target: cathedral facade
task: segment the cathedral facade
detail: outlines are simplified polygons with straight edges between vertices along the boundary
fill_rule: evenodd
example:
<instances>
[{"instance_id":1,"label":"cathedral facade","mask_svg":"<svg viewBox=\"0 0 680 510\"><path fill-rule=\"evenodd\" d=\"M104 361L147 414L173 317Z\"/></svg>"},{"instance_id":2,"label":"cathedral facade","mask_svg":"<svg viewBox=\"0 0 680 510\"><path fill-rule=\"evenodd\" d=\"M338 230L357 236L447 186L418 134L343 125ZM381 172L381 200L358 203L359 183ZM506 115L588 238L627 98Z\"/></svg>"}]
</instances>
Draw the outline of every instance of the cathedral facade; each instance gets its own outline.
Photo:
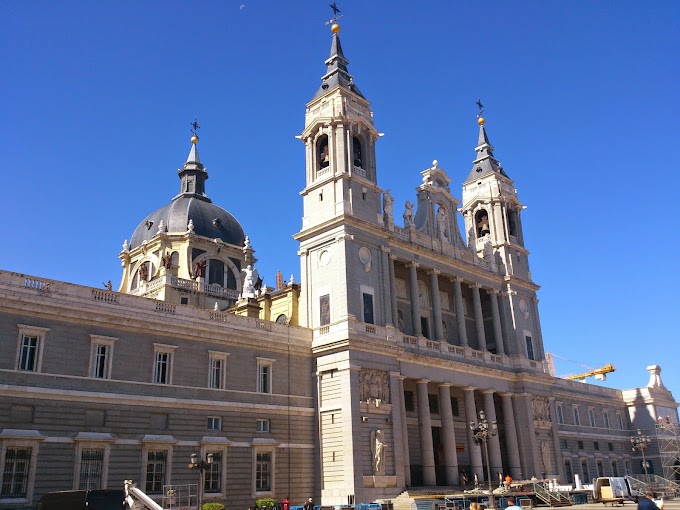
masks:
<instances>
[{"instance_id":1,"label":"cathedral facade","mask_svg":"<svg viewBox=\"0 0 680 510\"><path fill-rule=\"evenodd\" d=\"M198 154L198 136L194 133L188 158L179 172L180 190L170 203L145 217L121 250L122 276L118 290L93 288L0 270L0 464L3 468L0 508L30 507L45 491L121 487L125 479L135 479L142 490L160 500L167 484L197 483L197 472L187 467L192 453L209 461L203 472L204 501L221 501L230 509L244 508L259 497L337 504L392 499L409 487L460 487L462 473L470 480L509 475L514 479L557 479L563 483L642 472L640 460L629 446L635 430L653 431L658 416L678 424L677 403L661 381L659 366L648 367L651 379L647 387L623 391L552 377L549 372L539 318L537 286L532 279L521 219L523 208L513 181L496 159L481 113L474 161L457 200L448 173L435 161L419 175L414 197L401 208L379 184L375 145L379 139L370 104L353 80L334 24L330 54L321 85L307 106L303 133L306 176L301 230L294 235L300 244L301 281L266 286L258 276L254 246L234 216L211 202L206 190L207 172ZM471 425L484 419L497 428L486 444L476 444ZM660 475L666 459L652 446L646 457Z\"/></svg>"}]
</instances>

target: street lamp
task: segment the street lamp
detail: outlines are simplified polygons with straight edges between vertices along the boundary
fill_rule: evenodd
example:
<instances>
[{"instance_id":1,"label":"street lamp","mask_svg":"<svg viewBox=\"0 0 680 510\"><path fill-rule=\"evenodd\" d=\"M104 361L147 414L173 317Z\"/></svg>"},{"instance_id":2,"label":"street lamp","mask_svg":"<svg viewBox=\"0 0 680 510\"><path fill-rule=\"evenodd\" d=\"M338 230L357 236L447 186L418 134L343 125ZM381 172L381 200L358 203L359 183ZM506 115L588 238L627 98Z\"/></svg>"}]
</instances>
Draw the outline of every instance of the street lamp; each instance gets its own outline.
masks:
<instances>
[{"instance_id":1,"label":"street lamp","mask_svg":"<svg viewBox=\"0 0 680 510\"><path fill-rule=\"evenodd\" d=\"M487 480L489 492L489 504L490 508L494 508L494 503L491 476L491 470L489 461L488 444L488 440L489 436L497 436L497 423L494 419L490 425L486 418L484 411L483 410L479 412L479 421L476 423L470 420L470 429L472 433L475 444L484 446L487 471Z\"/></svg>"},{"instance_id":2,"label":"street lamp","mask_svg":"<svg viewBox=\"0 0 680 510\"><path fill-rule=\"evenodd\" d=\"M639 451L642 456L642 465L644 472L647 477L648 474L648 469L649 465L645 458L645 450L650 446L651 440L650 436L642 435L641 429L637 429L637 435L630 438L631 443L633 451Z\"/></svg>"},{"instance_id":3,"label":"street lamp","mask_svg":"<svg viewBox=\"0 0 680 510\"><path fill-rule=\"evenodd\" d=\"M209 453L207 456L207 461L202 460L198 461L198 456L195 452L190 457L190 462L187 467L192 470L199 470L198 502L198 510L202 510L202 503L205 484L204 477L204 473L210 466L213 462L213 454Z\"/></svg>"}]
</instances>

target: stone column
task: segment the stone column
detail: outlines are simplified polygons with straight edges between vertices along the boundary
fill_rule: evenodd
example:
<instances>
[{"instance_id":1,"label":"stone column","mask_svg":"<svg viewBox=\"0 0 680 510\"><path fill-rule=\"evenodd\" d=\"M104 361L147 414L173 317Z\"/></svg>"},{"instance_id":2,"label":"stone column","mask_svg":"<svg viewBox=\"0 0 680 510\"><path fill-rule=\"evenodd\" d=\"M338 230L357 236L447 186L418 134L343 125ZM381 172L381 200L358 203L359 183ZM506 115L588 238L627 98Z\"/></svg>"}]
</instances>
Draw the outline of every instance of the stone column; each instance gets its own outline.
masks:
<instances>
[{"instance_id":1,"label":"stone column","mask_svg":"<svg viewBox=\"0 0 680 510\"><path fill-rule=\"evenodd\" d=\"M445 340L444 337L442 323L441 302L440 298L438 278L440 271L436 269L432 269L429 273L431 276L432 298L432 304L434 327L433 329L434 333L434 340L440 341Z\"/></svg>"},{"instance_id":2,"label":"stone column","mask_svg":"<svg viewBox=\"0 0 680 510\"><path fill-rule=\"evenodd\" d=\"M491 476L492 477L491 482L494 482L499 472L503 472L499 437L497 433L496 435L489 435L487 443L487 447L489 448L489 457ZM484 406L486 415L490 428L492 422L496 420L496 415L493 394L493 390L483 390L484 400Z\"/></svg>"},{"instance_id":3,"label":"stone column","mask_svg":"<svg viewBox=\"0 0 680 510\"><path fill-rule=\"evenodd\" d=\"M555 474L566 484L571 483L571 481L565 479L564 467L562 455L559 438L555 399L554 397L549 397L549 407L550 417L552 424L552 432L555 455L555 465L553 468L553 472L547 474Z\"/></svg>"},{"instance_id":4,"label":"stone column","mask_svg":"<svg viewBox=\"0 0 680 510\"><path fill-rule=\"evenodd\" d=\"M522 479L522 474L519 448L517 440L517 432L514 415L512 399L512 395L507 393L501 394L506 442L506 446L508 454L509 470L510 476L514 479Z\"/></svg>"},{"instance_id":5,"label":"stone column","mask_svg":"<svg viewBox=\"0 0 680 510\"><path fill-rule=\"evenodd\" d=\"M532 394L524 393L519 396L523 402L525 408L527 424L527 435L522 439L526 441L525 448L525 452L527 449L531 456L531 464L526 464L531 471L526 473L524 477L529 478L532 476L540 476L540 468L542 464L539 448L536 438L536 434L534 420L532 400Z\"/></svg>"},{"instance_id":6,"label":"stone column","mask_svg":"<svg viewBox=\"0 0 680 510\"><path fill-rule=\"evenodd\" d=\"M490 290L489 293L491 304L493 323L494 336L497 354L501 355L505 354L501 323L498 301L498 291L494 290Z\"/></svg>"},{"instance_id":7,"label":"stone column","mask_svg":"<svg viewBox=\"0 0 680 510\"><path fill-rule=\"evenodd\" d=\"M464 309L461 284L462 278L456 277L458 278L453 279L454 289L455 309L459 340L461 346L468 347L468 342L466 330Z\"/></svg>"},{"instance_id":8,"label":"stone column","mask_svg":"<svg viewBox=\"0 0 680 510\"><path fill-rule=\"evenodd\" d=\"M436 478L431 421L428 394L428 380L422 379L417 381L417 400L420 444L423 484L426 486L436 486Z\"/></svg>"},{"instance_id":9,"label":"stone column","mask_svg":"<svg viewBox=\"0 0 680 510\"><path fill-rule=\"evenodd\" d=\"M406 450L406 456L408 456L408 436L405 437L404 430L406 426L404 397L403 388L403 378L399 373L390 372L390 397L392 405L392 414L393 447L395 471L398 486L404 486L406 483L406 478L404 456L404 450Z\"/></svg>"},{"instance_id":10,"label":"stone column","mask_svg":"<svg viewBox=\"0 0 680 510\"><path fill-rule=\"evenodd\" d=\"M451 486L459 484L459 476L453 416L451 403L450 384L446 383L439 384L439 402L441 417L441 427L444 452L444 459L446 479L446 484Z\"/></svg>"},{"instance_id":11,"label":"stone column","mask_svg":"<svg viewBox=\"0 0 680 510\"><path fill-rule=\"evenodd\" d=\"M467 429L468 441L468 447L472 472L472 475L477 474L479 481L484 480L481 446L474 443L474 436L468 425ZM478 418L476 408L474 394L475 387L466 387L464 390L465 411L467 422L477 422Z\"/></svg>"},{"instance_id":12,"label":"stone column","mask_svg":"<svg viewBox=\"0 0 680 510\"><path fill-rule=\"evenodd\" d=\"M403 382L406 377L400 376L398 385L400 395L399 404L400 406L399 411L402 423L401 434L401 439L403 451L403 461L405 482L406 486L411 486L410 456L408 434L408 428L405 404L404 390L404 386Z\"/></svg>"},{"instance_id":13,"label":"stone column","mask_svg":"<svg viewBox=\"0 0 680 510\"><path fill-rule=\"evenodd\" d=\"M418 288L417 269L419 266L418 262L413 261L409 265L409 280L411 304L413 335L418 337L422 336L421 320L420 315L420 305Z\"/></svg>"},{"instance_id":14,"label":"stone column","mask_svg":"<svg viewBox=\"0 0 680 510\"><path fill-rule=\"evenodd\" d=\"M482 311L480 294L479 290L481 286L480 284L474 284L471 288L472 291L476 330L478 341L478 348L480 351L487 350L483 317Z\"/></svg>"},{"instance_id":15,"label":"stone column","mask_svg":"<svg viewBox=\"0 0 680 510\"><path fill-rule=\"evenodd\" d=\"M397 330L399 329L398 319L397 296L396 281L394 263L395 265L396 256L390 253L388 256L389 282L390 290L390 305L392 317L392 323Z\"/></svg>"}]
</instances>

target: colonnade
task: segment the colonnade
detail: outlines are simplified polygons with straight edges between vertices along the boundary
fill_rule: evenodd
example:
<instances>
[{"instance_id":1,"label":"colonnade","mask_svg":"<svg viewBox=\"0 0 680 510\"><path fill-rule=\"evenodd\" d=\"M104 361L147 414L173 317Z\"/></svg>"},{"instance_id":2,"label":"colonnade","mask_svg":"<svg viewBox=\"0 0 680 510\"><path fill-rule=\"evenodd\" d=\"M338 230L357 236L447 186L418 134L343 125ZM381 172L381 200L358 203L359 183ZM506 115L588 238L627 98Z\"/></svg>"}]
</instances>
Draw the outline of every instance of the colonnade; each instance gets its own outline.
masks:
<instances>
[{"instance_id":1,"label":"colonnade","mask_svg":"<svg viewBox=\"0 0 680 510\"><path fill-rule=\"evenodd\" d=\"M423 336L420 311L421 307L418 285L418 270L420 263L413 261L406 263L408 274L409 294L411 306L411 319L414 336ZM442 325L442 311L439 282L441 271L433 268L426 271L430 278L431 301L432 305L433 339L439 341L446 341ZM486 289L491 305L493 335L495 346L495 353L501 355L506 354L502 324L502 317L504 310L499 303L500 290L490 288ZM453 286L454 302L459 346L468 347L469 343L465 321L462 286L465 281L460 277L453 276L448 278ZM472 294L474 321L479 350L490 350L486 340L486 334L482 307L481 294L482 284L474 283L469 285ZM392 322L398 328L398 314L395 271L394 267L396 256L389 254L389 273L391 302Z\"/></svg>"},{"instance_id":2,"label":"colonnade","mask_svg":"<svg viewBox=\"0 0 680 510\"><path fill-rule=\"evenodd\" d=\"M499 473L508 473L514 478L521 478L521 465L513 400L513 395L506 393L498 393L501 398L504 434L508 465L502 466L500 439L498 435L489 437L487 444L489 455L489 461L492 477ZM478 422L478 412L484 410L488 422L496 421L496 411L494 401L494 390L477 388L469 386L463 388L466 424L467 446L472 473L477 475L480 481L486 479L486 472L483 467L482 454L482 446L475 444L473 434L468 425L470 421ZM436 486L435 459L428 389L431 380L419 379L416 383L416 402L418 413L419 445L422 469L423 486ZM441 421L441 439L443 450L444 471L447 485L459 485L459 467L453 411L451 403L451 383L442 382L437 384L438 388L439 410ZM403 458L407 486L411 484L408 436L404 426L402 436L403 448L406 453ZM483 405L478 409L475 398L475 391L479 391L483 396ZM405 403L402 397L400 413L404 421L406 417ZM403 391L403 376L399 385Z\"/></svg>"}]
</instances>

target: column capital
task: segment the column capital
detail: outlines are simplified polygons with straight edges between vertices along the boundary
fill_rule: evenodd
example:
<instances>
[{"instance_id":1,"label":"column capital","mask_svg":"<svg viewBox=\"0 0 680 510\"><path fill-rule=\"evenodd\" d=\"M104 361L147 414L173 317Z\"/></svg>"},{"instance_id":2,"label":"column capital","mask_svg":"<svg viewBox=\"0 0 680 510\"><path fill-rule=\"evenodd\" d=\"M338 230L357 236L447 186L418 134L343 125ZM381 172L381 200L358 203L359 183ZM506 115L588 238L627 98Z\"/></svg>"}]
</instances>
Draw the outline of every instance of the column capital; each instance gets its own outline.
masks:
<instances>
[{"instance_id":1,"label":"column capital","mask_svg":"<svg viewBox=\"0 0 680 510\"><path fill-rule=\"evenodd\" d=\"M420 263L416 261L411 261L407 263L408 268L409 267L415 268L417 269L420 265Z\"/></svg>"},{"instance_id":2,"label":"column capital","mask_svg":"<svg viewBox=\"0 0 680 510\"><path fill-rule=\"evenodd\" d=\"M307 249L302 249L297 252L298 256L307 256L309 252L309 250Z\"/></svg>"},{"instance_id":3,"label":"column capital","mask_svg":"<svg viewBox=\"0 0 680 510\"><path fill-rule=\"evenodd\" d=\"M495 391L491 389L484 389L479 391L483 394L489 394L494 395L492 394L496 392Z\"/></svg>"},{"instance_id":4,"label":"column capital","mask_svg":"<svg viewBox=\"0 0 680 510\"><path fill-rule=\"evenodd\" d=\"M462 277L458 276L454 276L456 277L451 277L450 280L451 282L455 282L462 283L464 281Z\"/></svg>"},{"instance_id":5,"label":"column capital","mask_svg":"<svg viewBox=\"0 0 680 510\"><path fill-rule=\"evenodd\" d=\"M510 398L514 396L514 394L509 392L498 392L498 395L503 398Z\"/></svg>"},{"instance_id":6,"label":"column capital","mask_svg":"<svg viewBox=\"0 0 680 510\"><path fill-rule=\"evenodd\" d=\"M497 296L501 294L501 291L497 289L487 289L487 293L490 295L492 295L492 294Z\"/></svg>"},{"instance_id":7,"label":"column capital","mask_svg":"<svg viewBox=\"0 0 680 510\"><path fill-rule=\"evenodd\" d=\"M462 389L467 392L468 391L474 391L478 388L471 386L467 386Z\"/></svg>"},{"instance_id":8,"label":"column capital","mask_svg":"<svg viewBox=\"0 0 680 510\"><path fill-rule=\"evenodd\" d=\"M431 381L427 379L420 379L416 381L416 384L427 384Z\"/></svg>"},{"instance_id":9,"label":"column capital","mask_svg":"<svg viewBox=\"0 0 680 510\"><path fill-rule=\"evenodd\" d=\"M441 270L435 268L431 268L427 273L427 274L432 275L437 275L441 274Z\"/></svg>"},{"instance_id":10,"label":"column capital","mask_svg":"<svg viewBox=\"0 0 680 510\"><path fill-rule=\"evenodd\" d=\"M390 253L391 251L391 249L389 247L382 245L381 244L380 249L381 251L385 253Z\"/></svg>"},{"instance_id":11,"label":"column capital","mask_svg":"<svg viewBox=\"0 0 680 510\"><path fill-rule=\"evenodd\" d=\"M393 261L395 261L399 258L396 255L390 252L388 254L389 259Z\"/></svg>"},{"instance_id":12,"label":"column capital","mask_svg":"<svg viewBox=\"0 0 680 510\"><path fill-rule=\"evenodd\" d=\"M449 389L452 385L451 383L441 382L443 383L439 383L438 386L440 388L445 387L449 387Z\"/></svg>"},{"instance_id":13,"label":"column capital","mask_svg":"<svg viewBox=\"0 0 680 510\"><path fill-rule=\"evenodd\" d=\"M483 287L481 283L475 282L470 286L479 289L481 289Z\"/></svg>"},{"instance_id":14,"label":"column capital","mask_svg":"<svg viewBox=\"0 0 680 510\"><path fill-rule=\"evenodd\" d=\"M532 301L536 304L540 303L539 302L539 298L534 296L534 297L531 298L531 302Z\"/></svg>"}]
</instances>

